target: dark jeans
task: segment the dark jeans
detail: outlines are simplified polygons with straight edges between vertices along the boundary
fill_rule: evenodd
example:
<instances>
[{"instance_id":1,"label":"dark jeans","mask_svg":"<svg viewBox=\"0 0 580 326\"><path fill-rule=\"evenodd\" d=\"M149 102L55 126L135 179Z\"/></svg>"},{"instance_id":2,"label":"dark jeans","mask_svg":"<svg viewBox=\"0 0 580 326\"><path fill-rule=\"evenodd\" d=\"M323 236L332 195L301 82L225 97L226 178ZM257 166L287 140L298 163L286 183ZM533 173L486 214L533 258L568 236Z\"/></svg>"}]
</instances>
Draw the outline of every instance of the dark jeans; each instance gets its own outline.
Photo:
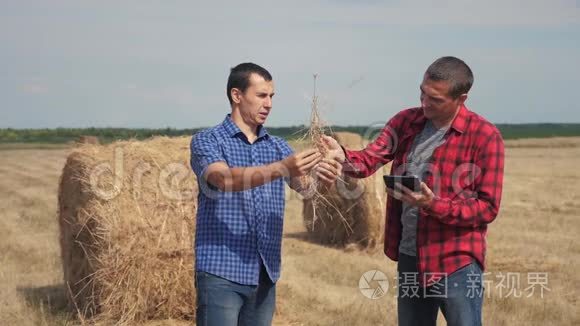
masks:
<instances>
[{"instance_id":1,"label":"dark jeans","mask_svg":"<svg viewBox=\"0 0 580 326\"><path fill-rule=\"evenodd\" d=\"M431 325L435 326L438 312L440 307L448 326L476 326L481 325L483 296L483 278L482 271L478 263L474 262L441 279L438 283L426 288L417 285L412 279L412 275L417 273L417 264L416 257L400 254L398 265L399 280L398 295L398 315L399 325Z\"/></svg>"},{"instance_id":2,"label":"dark jeans","mask_svg":"<svg viewBox=\"0 0 580 326\"><path fill-rule=\"evenodd\" d=\"M196 322L197 326L223 326L246 325L256 326L265 325L271 325L275 307L275 284L272 283L263 265L260 274L259 286L245 285L232 282L220 277L208 273L197 271L195 277L197 297Z\"/></svg>"}]
</instances>

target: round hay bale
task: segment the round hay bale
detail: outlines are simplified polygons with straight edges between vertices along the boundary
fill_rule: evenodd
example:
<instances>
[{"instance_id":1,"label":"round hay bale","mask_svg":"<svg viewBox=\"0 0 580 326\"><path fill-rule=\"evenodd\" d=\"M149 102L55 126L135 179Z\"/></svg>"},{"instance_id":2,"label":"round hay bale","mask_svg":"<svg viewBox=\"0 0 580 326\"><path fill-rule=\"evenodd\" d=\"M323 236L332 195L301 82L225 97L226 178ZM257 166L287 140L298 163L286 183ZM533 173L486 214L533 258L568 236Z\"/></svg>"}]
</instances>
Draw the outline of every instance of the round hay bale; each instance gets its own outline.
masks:
<instances>
[{"instance_id":1,"label":"round hay bale","mask_svg":"<svg viewBox=\"0 0 580 326\"><path fill-rule=\"evenodd\" d=\"M95 136L91 136L83 135L78 138L77 141L78 144L91 144L96 145L100 144L99 138Z\"/></svg>"},{"instance_id":2,"label":"round hay bale","mask_svg":"<svg viewBox=\"0 0 580 326\"><path fill-rule=\"evenodd\" d=\"M383 239L386 207L386 196L380 171L372 176L365 179L357 179L345 176L341 177L344 182L337 180L337 186L322 195L303 199L303 215L305 226L311 238L315 242L326 245L332 245L343 247L355 245L361 249L376 249ZM360 149L364 147L364 140L359 134L344 132L337 132L333 136L340 144L349 149Z\"/></svg>"},{"instance_id":3,"label":"round hay bale","mask_svg":"<svg viewBox=\"0 0 580 326\"><path fill-rule=\"evenodd\" d=\"M61 251L65 283L72 308L86 317L123 324L149 319L168 318L193 318L195 313L195 294L193 286L193 239L197 201L197 185L195 177L189 166L189 137L170 139L163 136L142 142L136 141L117 142L106 146L81 146L74 148L67 160L61 177L59 191L59 218Z\"/></svg>"}]
</instances>

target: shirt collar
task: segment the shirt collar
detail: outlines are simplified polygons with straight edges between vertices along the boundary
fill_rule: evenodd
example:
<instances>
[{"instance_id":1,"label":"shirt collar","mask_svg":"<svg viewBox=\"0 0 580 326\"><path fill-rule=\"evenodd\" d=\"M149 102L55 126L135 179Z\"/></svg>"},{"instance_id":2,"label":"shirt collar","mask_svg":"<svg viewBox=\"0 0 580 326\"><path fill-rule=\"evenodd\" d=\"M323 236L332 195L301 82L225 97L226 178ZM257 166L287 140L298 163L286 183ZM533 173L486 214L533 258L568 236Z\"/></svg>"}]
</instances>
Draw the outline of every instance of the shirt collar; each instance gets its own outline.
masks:
<instances>
[{"instance_id":1,"label":"shirt collar","mask_svg":"<svg viewBox=\"0 0 580 326\"><path fill-rule=\"evenodd\" d=\"M236 136L240 134L243 134L240 128L235 124L231 118L231 114L227 114L222 124L228 136L232 137ZM263 125L259 125L258 128L258 138L261 138L269 135L266 129Z\"/></svg>"},{"instance_id":2,"label":"shirt collar","mask_svg":"<svg viewBox=\"0 0 580 326\"><path fill-rule=\"evenodd\" d=\"M465 131L467 123L468 109L463 104L459 109L459 111L451 124L450 129L453 129L461 134ZM422 109L419 108L418 112L418 116L413 120L412 124L417 127L422 128L425 124L427 120L423 113Z\"/></svg>"},{"instance_id":3,"label":"shirt collar","mask_svg":"<svg viewBox=\"0 0 580 326\"><path fill-rule=\"evenodd\" d=\"M467 123L468 109L463 105L462 104L459 110L459 111L454 119L450 128L452 128L456 131L462 134L465 131Z\"/></svg>"}]
</instances>

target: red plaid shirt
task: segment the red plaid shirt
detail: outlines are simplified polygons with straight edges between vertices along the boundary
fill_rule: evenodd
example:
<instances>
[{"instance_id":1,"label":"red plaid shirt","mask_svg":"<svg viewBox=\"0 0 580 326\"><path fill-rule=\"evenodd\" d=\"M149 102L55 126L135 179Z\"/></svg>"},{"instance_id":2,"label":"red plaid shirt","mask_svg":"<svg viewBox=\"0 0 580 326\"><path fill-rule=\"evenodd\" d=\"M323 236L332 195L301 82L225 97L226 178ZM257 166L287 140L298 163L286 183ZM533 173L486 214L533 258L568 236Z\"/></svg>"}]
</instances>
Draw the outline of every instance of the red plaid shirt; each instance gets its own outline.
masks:
<instances>
[{"instance_id":1,"label":"red plaid shirt","mask_svg":"<svg viewBox=\"0 0 580 326\"><path fill-rule=\"evenodd\" d=\"M500 133L494 125L462 106L445 136L445 142L432 153L430 173L423 180L436 195L429 208L420 208L417 229L417 253L419 280L421 284L430 285L447 275L476 260L485 269L485 260L487 225L495 219L499 210L502 191L504 160L504 144ZM396 175L404 174L406 160L414 139L423 129L426 119L421 108L412 108L400 112L387 123L376 140L360 151L345 150L346 158L344 169L346 175L358 178L368 177L385 164L392 161L391 174ZM384 252L391 259L397 261L402 231L401 217L402 211L402 202L389 196L387 202L387 217Z\"/></svg>"}]
</instances>

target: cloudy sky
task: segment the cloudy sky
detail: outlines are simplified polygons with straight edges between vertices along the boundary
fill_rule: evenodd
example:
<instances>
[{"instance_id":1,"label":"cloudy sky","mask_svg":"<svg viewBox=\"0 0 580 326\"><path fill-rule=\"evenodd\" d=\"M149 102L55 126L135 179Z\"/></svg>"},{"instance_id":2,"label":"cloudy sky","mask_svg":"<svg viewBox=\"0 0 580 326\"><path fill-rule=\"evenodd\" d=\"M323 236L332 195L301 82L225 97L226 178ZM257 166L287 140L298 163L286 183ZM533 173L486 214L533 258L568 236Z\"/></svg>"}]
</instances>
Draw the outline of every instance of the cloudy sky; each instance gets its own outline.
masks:
<instances>
[{"instance_id":1,"label":"cloudy sky","mask_svg":"<svg viewBox=\"0 0 580 326\"><path fill-rule=\"evenodd\" d=\"M319 73L318 88L323 118L330 124L366 125L385 121L401 109L417 105L422 74L428 65L439 56L452 55L465 59L475 73L475 83L467 103L470 108L497 123L554 122L580 122L580 2L563 0L419 1L348 1L150 1L15 1L1 0L0 8L0 128L110 127L194 128L218 124L229 111L225 90L229 68L241 62L251 61L266 67L274 76L276 91L273 111L267 124L273 126L299 125L308 122L312 92L312 73Z\"/></svg>"}]
</instances>

